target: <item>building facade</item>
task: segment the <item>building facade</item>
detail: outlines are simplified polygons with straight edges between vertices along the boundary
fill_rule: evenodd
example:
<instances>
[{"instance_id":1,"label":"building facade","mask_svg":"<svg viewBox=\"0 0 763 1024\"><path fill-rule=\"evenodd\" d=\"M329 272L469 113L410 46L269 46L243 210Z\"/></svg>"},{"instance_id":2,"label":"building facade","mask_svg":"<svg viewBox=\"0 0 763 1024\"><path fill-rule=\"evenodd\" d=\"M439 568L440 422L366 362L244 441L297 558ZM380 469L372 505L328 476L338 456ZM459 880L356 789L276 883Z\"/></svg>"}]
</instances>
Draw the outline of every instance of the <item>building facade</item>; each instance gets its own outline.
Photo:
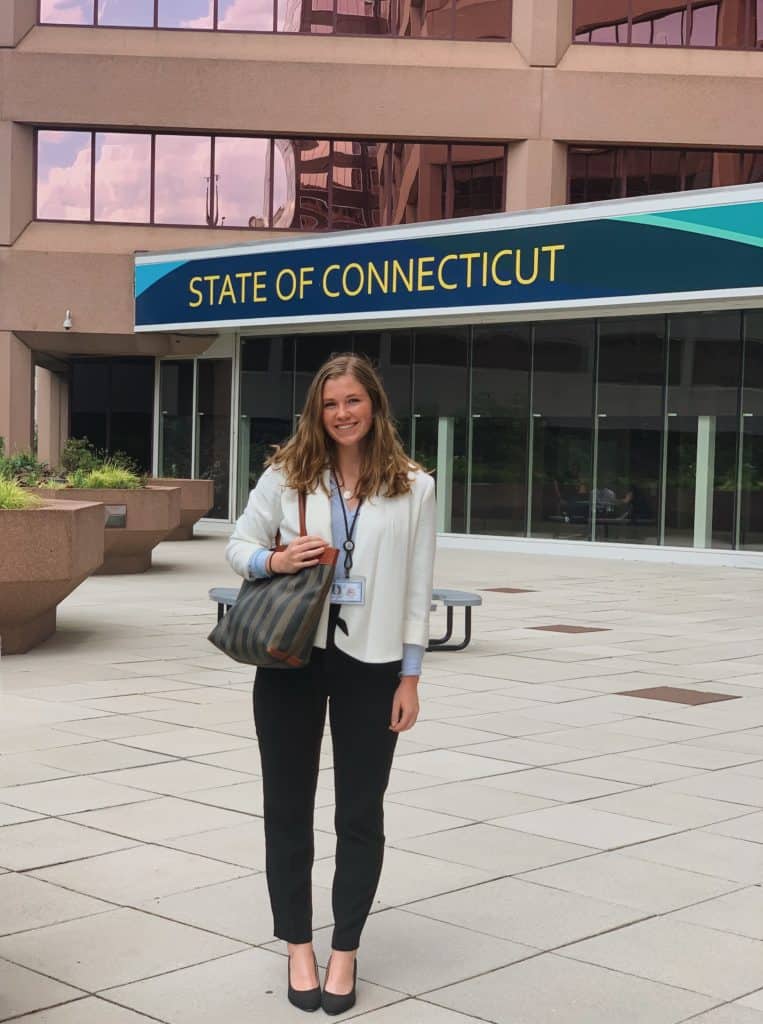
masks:
<instances>
[{"instance_id":1,"label":"building facade","mask_svg":"<svg viewBox=\"0 0 763 1024\"><path fill-rule=\"evenodd\" d=\"M362 349L379 361L407 444L440 475L440 527L444 532L760 550L763 546L763 418L763 328L756 308L663 309L631 315L404 325L279 331L217 330L134 332L133 257L136 252L216 248L354 229L369 229L613 199L763 182L763 0L652 2L638 0L183 0L6 0L0 11L0 433L10 448L29 448L36 432L40 457L55 464L66 435L86 436L107 450L126 450L147 467L183 475L212 475L217 483L215 519L234 518L270 444L289 433L311 372L331 350ZM696 523L699 467L714 496L707 525ZM707 428L713 417L712 468Z\"/></svg>"}]
</instances>

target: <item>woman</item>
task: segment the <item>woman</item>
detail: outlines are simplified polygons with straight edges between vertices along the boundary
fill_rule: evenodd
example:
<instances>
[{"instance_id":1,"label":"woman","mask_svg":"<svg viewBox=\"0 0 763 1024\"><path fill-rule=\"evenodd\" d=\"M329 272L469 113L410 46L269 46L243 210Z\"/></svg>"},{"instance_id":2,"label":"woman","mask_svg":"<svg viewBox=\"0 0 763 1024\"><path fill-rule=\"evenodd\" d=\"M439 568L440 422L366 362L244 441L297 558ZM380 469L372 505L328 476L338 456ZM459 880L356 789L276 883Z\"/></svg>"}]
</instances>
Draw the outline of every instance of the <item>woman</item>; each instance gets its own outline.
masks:
<instances>
[{"instance_id":1,"label":"woman","mask_svg":"<svg viewBox=\"0 0 763 1024\"><path fill-rule=\"evenodd\" d=\"M232 568L246 578L298 571L317 564L328 544L339 549L334 584L320 623L310 663L302 669L257 669L254 690L254 716L262 763L267 876L276 936L287 941L289 958L288 1000L302 1009L341 1013L355 1004L358 942L375 894L384 857L383 800L398 734L413 727L419 711L417 688L428 631L435 543L434 480L406 457L391 418L387 396L370 361L348 353L329 358L312 381L295 434L272 457L235 529L226 553ZM313 810L327 702L333 746L337 843L332 899L335 924L322 992L312 945L311 871L313 860ZM299 537L298 493L306 493L307 536ZM277 532L286 550L272 551Z\"/></svg>"}]
</instances>

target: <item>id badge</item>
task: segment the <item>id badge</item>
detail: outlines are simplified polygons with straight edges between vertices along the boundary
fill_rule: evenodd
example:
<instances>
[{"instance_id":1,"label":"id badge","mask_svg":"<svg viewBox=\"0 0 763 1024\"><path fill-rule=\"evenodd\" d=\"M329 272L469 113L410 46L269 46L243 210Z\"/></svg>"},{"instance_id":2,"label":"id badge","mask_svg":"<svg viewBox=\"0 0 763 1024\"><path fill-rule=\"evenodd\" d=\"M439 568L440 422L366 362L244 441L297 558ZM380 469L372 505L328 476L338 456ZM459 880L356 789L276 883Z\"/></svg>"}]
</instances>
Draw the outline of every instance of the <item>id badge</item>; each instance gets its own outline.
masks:
<instances>
[{"instance_id":1,"label":"id badge","mask_svg":"<svg viewBox=\"0 0 763 1024\"><path fill-rule=\"evenodd\" d=\"M354 605L364 605L365 601L365 578L353 577L351 578L336 578L332 585L330 597L331 604Z\"/></svg>"}]
</instances>

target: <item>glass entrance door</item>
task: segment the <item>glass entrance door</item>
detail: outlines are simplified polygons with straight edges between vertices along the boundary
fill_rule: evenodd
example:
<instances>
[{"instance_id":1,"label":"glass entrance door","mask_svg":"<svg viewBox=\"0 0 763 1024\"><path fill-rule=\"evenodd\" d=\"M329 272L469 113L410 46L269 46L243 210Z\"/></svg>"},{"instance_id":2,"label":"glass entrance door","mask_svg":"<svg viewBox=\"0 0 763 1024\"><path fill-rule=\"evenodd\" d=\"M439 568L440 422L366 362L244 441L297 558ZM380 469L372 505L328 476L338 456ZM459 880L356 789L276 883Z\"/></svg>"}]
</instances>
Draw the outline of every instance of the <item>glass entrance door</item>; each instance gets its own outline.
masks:
<instances>
[{"instance_id":1,"label":"glass entrance door","mask_svg":"<svg viewBox=\"0 0 763 1024\"><path fill-rule=\"evenodd\" d=\"M196 477L212 479L214 483L214 506L207 515L211 518L229 519L231 399L232 360L228 358L216 359L199 359L197 366L197 448Z\"/></svg>"}]
</instances>

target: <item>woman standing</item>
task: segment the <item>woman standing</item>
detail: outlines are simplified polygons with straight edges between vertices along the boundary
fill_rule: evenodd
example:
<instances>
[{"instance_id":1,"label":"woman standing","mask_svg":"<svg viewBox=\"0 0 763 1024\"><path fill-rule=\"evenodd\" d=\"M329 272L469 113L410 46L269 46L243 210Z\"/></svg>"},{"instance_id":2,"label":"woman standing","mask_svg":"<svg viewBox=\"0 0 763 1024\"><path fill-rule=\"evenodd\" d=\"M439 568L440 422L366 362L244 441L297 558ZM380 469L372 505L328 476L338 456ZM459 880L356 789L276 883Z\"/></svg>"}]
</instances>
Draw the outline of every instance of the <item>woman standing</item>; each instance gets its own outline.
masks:
<instances>
[{"instance_id":1,"label":"woman standing","mask_svg":"<svg viewBox=\"0 0 763 1024\"><path fill-rule=\"evenodd\" d=\"M309 665L299 669L257 669L254 690L254 716L262 763L267 877L276 936L287 941L289 958L288 1000L302 1009L341 1013L355 1004L358 944L380 877L384 850L383 803L398 734L413 727L419 711L417 688L427 639L435 544L434 480L407 458L394 426L382 383L368 359L346 353L328 359L311 383L296 433L273 455L232 535L226 554L231 566L245 579L298 571L317 564L328 544L340 549L332 592L321 619ZM332 899L335 924L322 992L312 945L311 870L314 856L313 817L321 744L327 705L333 746L337 841ZM305 493L308 536L299 537L299 493ZM278 531L286 550L272 551Z\"/></svg>"}]
</instances>

